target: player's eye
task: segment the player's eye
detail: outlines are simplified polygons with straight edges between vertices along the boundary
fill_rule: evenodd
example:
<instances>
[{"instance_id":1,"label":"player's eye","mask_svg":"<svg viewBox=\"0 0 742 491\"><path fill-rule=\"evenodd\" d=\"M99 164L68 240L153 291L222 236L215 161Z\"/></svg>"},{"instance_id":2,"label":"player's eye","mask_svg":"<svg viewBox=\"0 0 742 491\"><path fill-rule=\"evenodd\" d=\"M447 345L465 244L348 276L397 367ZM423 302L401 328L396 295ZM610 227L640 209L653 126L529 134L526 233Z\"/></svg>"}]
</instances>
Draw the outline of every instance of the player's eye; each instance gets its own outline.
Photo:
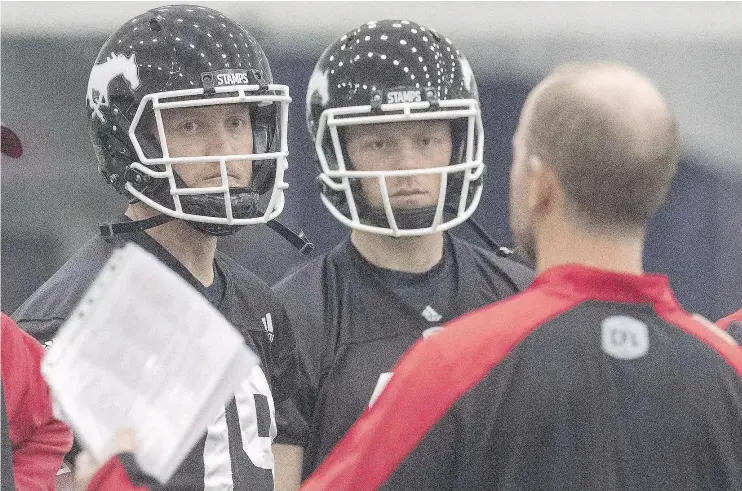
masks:
<instances>
[{"instance_id":1,"label":"player's eye","mask_svg":"<svg viewBox=\"0 0 742 491\"><path fill-rule=\"evenodd\" d=\"M246 120L240 117L234 117L230 119L229 119L227 123L227 125L230 129L234 129L236 130L245 128L247 124Z\"/></svg>"},{"instance_id":2,"label":"player's eye","mask_svg":"<svg viewBox=\"0 0 742 491\"><path fill-rule=\"evenodd\" d=\"M380 139L371 139L367 140L363 146L364 148L372 150L383 150L388 148L388 143L386 140L378 138Z\"/></svg>"},{"instance_id":3,"label":"player's eye","mask_svg":"<svg viewBox=\"0 0 742 491\"><path fill-rule=\"evenodd\" d=\"M194 120L185 121L180 123L178 127L181 132L189 134L195 133L202 129L203 125L199 122Z\"/></svg>"},{"instance_id":4,"label":"player's eye","mask_svg":"<svg viewBox=\"0 0 742 491\"><path fill-rule=\"evenodd\" d=\"M431 148L435 148L441 146L443 143L443 138L436 136L432 135L427 135L425 136L420 136L418 139L418 143L419 147L426 149Z\"/></svg>"}]
</instances>

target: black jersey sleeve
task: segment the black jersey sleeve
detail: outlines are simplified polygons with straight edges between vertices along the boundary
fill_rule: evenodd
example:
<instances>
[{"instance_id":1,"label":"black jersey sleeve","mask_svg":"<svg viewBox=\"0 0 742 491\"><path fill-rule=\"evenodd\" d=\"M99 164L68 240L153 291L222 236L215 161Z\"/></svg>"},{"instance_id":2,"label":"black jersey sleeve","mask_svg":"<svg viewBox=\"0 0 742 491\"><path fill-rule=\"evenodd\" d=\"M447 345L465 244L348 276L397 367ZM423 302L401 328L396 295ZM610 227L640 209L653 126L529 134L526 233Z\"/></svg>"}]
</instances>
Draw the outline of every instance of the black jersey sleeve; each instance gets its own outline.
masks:
<instances>
[{"instance_id":1,"label":"black jersey sleeve","mask_svg":"<svg viewBox=\"0 0 742 491\"><path fill-rule=\"evenodd\" d=\"M273 342L273 354L275 370L273 372L273 386L280 388L274 398L277 429L277 435L273 443L291 444L305 447L308 428L300 409L302 381L306 379L306 373L296 348L295 339L290 320L283 306L277 303L273 325L275 338Z\"/></svg>"},{"instance_id":2,"label":"black jersey sleeve","mask_svg":"<svg viewBox=\"0 0 742 491\"><path fill-rule=\"evenodd\" d=\"M327 335L324 320L323 268L324 258L318 258L277 283L273 288L284 307L294 336L299 360L298 401L297 408L305 419L309 420L312 414L320 377L322 359L326 346L325 339Z\"/></svg>"},{"instance_id":3,"label":"black jersey sleeve","mask_svg":"<svg viewBox=\"0 0 742 491\"><path fill-rule=\"evenodd\" d=\"M119 242L109 242L99 237L95 237L76 253L50 278L19 307L15 310L11 316L22 329L30 334L43 344L50 342L84 294L97 275L115 247L119 246Z\"/></svg>"}]
</instances>

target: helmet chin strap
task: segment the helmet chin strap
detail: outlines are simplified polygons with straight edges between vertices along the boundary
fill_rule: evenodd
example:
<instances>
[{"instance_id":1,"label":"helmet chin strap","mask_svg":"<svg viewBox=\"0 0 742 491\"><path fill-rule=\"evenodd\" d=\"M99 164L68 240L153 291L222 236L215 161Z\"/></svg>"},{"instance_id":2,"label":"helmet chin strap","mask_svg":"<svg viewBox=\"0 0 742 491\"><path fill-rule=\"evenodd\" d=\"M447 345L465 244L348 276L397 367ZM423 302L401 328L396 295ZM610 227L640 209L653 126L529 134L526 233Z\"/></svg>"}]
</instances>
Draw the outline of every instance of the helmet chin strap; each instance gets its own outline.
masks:
<instances>
[{"instance_id":1,"label":"helmet chin strap","mask_svg":"<svg viewBox=\"0 0 742 491\"><path fill-rule=\"evenodd\" d=\"M480 238L484 242L500 257L506 257L511 256L514 252L513 250L507 247L499 245L471 215L464 223L468 224ZM456 208L450 204L444 204L444 211L454 214L456 213Z\"/></svg>"},{"instance_id":2,"label":"helmet chin strap","mask_svg":"<svg viewBox=\"0 0 742 491\"><path fill-rule=\"evenodd\" d=\"M168 222L176 218L164 214L160 214L149 218L141 220L112 223L103 223L98 226L102 237L109 237L118 234L140 232ZM261 216L265 213L258 208L259 195L253 189L249 188L233 188L232 193L232 208L240 211L234 214L236 218L249 218ZM192 201L193 196L181 196L183 209L186 213L213 216L209 213L224 214L224 201L223 197L199 195L198 199ZM303 254L307 255L311 253L314 248L313 243L309 241L303 231L296 233L275 219L265 223L289 242ZM241 229L244 225L228 225L207 223L190 220L184 220L188 225L205 234L215 236L222 236L231 234ZM173 206L171 195L166 191L164 186L160 186L152 198L165 206ZM176 173L176 179L184 186L180 178Z\"/></svg>"},{"instance_id":3,"label":"helmet chin strap","mask_svg":"<svg viewBox=\"0 0 742 491\"><path fill-rule=\"evenodd\" d=\"M271 219L265 224L280 235L290 243L303 255L308 255L314 250L314 245L306 236L304 232L300 230L298 234L293 231L276 219Z\"/></svg>"},{"instance_id":4,"label":"helmet chin strap","mask_svg":"<svg viewBox=\"0 0 742 491\"><path fill-rule=\"evenodd\" d=\"M142 220L118 222L106 222L98 224L101 237L110 237L119 234L140 232L150 228L158 226L168 222L174 219L174 217L162 214L161 214Z\"/></svg>"},{"instance_id":5,"label":"helmet chin strap","mask_svg":"<svg viewBox=\"0 0 742 491\"><path fill-rule=\"evenodd\" d=\"M98 224L101 237L109 237L120 234L140 232L163 224L175 219L175 218L168 215L161 214L143 220L105 223ZM301 253L308 256L314 250L314 244L308 239L303 231L295 232L276 219L272 219L265 224L285 239Z\"/></svg>"}]
</instances>

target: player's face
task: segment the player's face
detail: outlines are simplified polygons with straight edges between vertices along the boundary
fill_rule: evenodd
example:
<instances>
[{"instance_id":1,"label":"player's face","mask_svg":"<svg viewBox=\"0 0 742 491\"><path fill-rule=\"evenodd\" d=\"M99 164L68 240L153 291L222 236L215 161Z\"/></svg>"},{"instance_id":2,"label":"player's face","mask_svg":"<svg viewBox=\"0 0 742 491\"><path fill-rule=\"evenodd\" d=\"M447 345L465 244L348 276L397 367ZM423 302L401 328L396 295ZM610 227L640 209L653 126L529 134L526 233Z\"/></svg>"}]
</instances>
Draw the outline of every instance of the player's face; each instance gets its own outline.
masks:
<instances>
[{"instance_id":1,"label":"player's face","mask_svg":"<svg viewBox=\"0 0 742 491\"><path fill-rule=\"evenodd\" d=\"M530 175L527 162L528 155L523 136L523 117L515 134L512 147L513 159L510 176L510 225L517 248L533 263L536 258L536 244L534 228L529 206L529 195Z\"/></svg>"},{"instance_id":2,"label":"player's face","mask_svg":"<svg viewBox=\"0 0 742 491\"><path fill-rule=\"evenodd\" d=\"M169 109L161 112L170 157L188 157L251 154L253 150L253 136L248 104L224 104L222 105ZM182 163L173 165L174 170L178 173L188 187L216 187L222 185L219 163ZM252 177L252 162L248 160L226 160L229 187L248 187Z\"/></svg>"},{"instance_id":3,"label":"player's face","mask_svg":"<svg viewBox=\"0 0 742 491\"><path fill-rule=\"evenodd\" d=\"M415 121L361 125L346 128L344 136L347 150L353 169L361 171L378 171L443 168L449 164L452 148L451 127L449 121ZM439 198L441 176L437 172L432 174L386 177L386 183L392 208L414 208L435 205ZM361 178L361 185L364 195L373 207L383 207L382 192L377 178Z\"/></svg>"}]
</instances>

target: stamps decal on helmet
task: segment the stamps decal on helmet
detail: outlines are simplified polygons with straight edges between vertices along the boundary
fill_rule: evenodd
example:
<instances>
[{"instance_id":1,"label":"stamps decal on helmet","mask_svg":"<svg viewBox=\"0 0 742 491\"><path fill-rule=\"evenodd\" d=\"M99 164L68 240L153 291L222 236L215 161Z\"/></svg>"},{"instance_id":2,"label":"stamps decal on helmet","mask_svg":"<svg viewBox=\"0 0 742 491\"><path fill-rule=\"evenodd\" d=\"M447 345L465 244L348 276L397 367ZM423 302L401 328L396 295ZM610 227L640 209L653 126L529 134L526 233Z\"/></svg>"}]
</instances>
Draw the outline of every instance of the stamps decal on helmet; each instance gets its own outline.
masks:
<instances>
[{"instance_id":1,"label":"stamps decal on helmet","mask_svg":"<svg viewBox=\"0 0 742 491\"><path fill-rule=\"evenodd\" d=\"M218 85L234 85L247 84L248 82L247 73L235 73L233 74L218 74L217 79Z\"/></svg>"},{"instance_id":2,"label":"stamps decal on helmet","mask_svg":"<svg viewBox=\"0 0 742 491\"><path fill-rule=\"evenodd\" d=\"M225 69L211 72L205 72L201 74L201 80L202 84L205 89L211 89L215 87L242 85L249 85L257 83L257 78L253 72L251 71L243 69Z\"/></svg>"},{"instance_id":3,"label":"stamps decal on helmet","mask_svg":"<svg viewBox=\"0 0 742 491\"><path fill-rule=\"evenodd\" d=\"M250 78L248 75L246 70L225 70L221 71L215 72L216 77L215 84L216 86L245 85L250 83Z\"/></svg>"},{"instance_id":4,"label":"stamps decal on helmet","mask_svg":"<svg viewBox=\"0 0 742 491\"><path fill-rule=\"evenodd\" d=\"M386 93L386 102L389 104L402 103L419 102L423 101L421 91L419 88L414 90L391 90Z\"/></svg>"}]
</instances>

